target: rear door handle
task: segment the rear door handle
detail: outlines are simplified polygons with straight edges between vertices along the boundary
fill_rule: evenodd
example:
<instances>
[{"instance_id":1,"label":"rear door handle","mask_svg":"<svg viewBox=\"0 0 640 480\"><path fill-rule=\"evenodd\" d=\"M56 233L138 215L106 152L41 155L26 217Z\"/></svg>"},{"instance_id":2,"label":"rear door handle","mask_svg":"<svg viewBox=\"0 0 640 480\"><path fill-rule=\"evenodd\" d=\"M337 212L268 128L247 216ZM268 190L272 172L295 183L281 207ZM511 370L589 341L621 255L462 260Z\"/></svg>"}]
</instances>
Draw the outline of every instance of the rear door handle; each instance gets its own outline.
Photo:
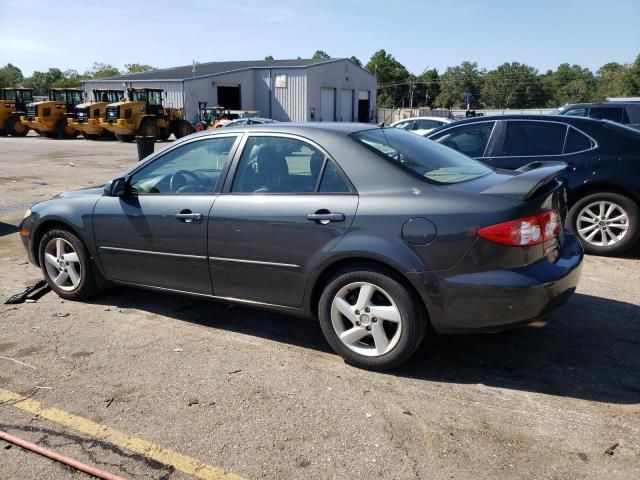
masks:
<instances>
[{"instance_id":1,"label":"rear door handle","mask_svg":"<svg viewBox=\"0 0 640 480\"><path fill-rule=\"evenodd\" d=\"M194 213L190 210L186 209L178 213L174 214L174 218L185 223L191 223L194 221L200 221L203 217L201 213Z\"/></svg>"},{"instance_id":2,"label":"rear door handle","mask_svg":"<svg viewBox=\"0 0 640 480\"><path fill-rule=\"evenodd\" d=\"M324 225L333 222L339 222L345 220L345 215L342 213L331 213L329 212L325 213L321 213L315 212L317 213L311 213L306 216L307 220L315 221L319 223Z\"/></svg>"}]
</instances>

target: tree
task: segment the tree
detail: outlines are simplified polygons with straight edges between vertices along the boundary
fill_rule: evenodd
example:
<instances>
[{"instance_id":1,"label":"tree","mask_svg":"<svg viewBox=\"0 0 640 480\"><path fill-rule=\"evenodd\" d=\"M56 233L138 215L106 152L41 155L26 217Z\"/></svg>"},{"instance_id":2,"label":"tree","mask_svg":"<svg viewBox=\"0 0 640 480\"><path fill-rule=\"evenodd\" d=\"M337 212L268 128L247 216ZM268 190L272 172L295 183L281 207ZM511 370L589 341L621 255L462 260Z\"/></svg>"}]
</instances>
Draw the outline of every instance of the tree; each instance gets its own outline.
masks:
<instances>
[{"instance_id":1,"label":"tree","mask_svg":"<svg viewBox=\"0 0 640 480\"><path fill-rule=\"evenodd\" d=\"M264 58L265 61L270 61L274 60L274 57L270 55L266 56Z\"/></svg>"},{"instance_id":2,"label":"tree","mask_svg":"<svg viewBox=\"0 0 640 480\"><path fill-rule=\"evenodd\" d=\"M351 56L350 59L351 62L360 67L362 67L362 62L355 56Z\"/></svg>"},{"instance_id":3,"label":"tree","mask_svg":"<svg viewBox=\"0 0 640 480\"><path fill-rule=\"evenodd\" d=\"M481 93L481 100L486 107L497 108L526 108L539 107L546 104L546 94L542 83L535 68L517 62L501 64L497 69L489 72L485 75Z\"/></svg>"},{"instance_id":4,"label":"tree","mask_svg":"<svg viewBox=\"0 0 640 480\"><path fill-rule=\"evenodd\" d=\"M481 106L479 96L482 87L483 77L486 71L478 68L478 64L474 62L463 61L460 65L448 68L440 77L440 92L434 103L436 106L448 108L466 108L465 92L469 92L473 95L471 105L472 108L477 108Z\"/></svg>"},{"instance_id":5,"label":"tree","mask_svg":"<svg viewBox=\"0 0 640 480\"><path fill-rule=\"evenodd\" d=\"M92 78L105 78L117 76L121 74L120 70L116 67L112 65L99 62L94 62L93 66L91 70L84 74Z\"/></svg>"},{"instance_id":6,"label":"tree","mask_svg":"<svg viewBox=\"0 0 640 480\"><path fill-rule=\"evenodd\" d=\"M548 71L542 78L548 97L547 106L555 107L563 105L567 103L588 102L594 100L596 96L595 87L595 79L592 72L588 68L583 68L578 65L570 65L566 63L558 66L556 71Z\"/></svg>"},{"instance_id":7,"label":"tree","mask_svg":"<svg viewBox=\"0 0 640 480\"><path fill-rule=\"evenodd\" d=\"M615 62L611 62L602 66L596 73L596 99L603 100L609 97L626 97L634 95L635 88L635 84L632 73L631 65L622 65Z\"/></svg>"},{"instance_id":8,"label":"tree","mask_svg":"<svg viewBox=\"0 0 640 480\"><path fill-rule=\"evenodd\" d=\"M24 79L22 72L19 68L9 63L0 69L0 87L21 86Z\"/></svg>"},{"instance_id":9,"label":"tree","mask_svg":"<svg viewBox=\"0 0 640 480\"><path fill-rule=\"evenodd\" d=\"M392 108L400 105L408 90L409 71L390 54L383 49L374 53L370 60L366 65L366 69L377 76L378 89L377 92L377 105L384 108Z\"/></svg>"},{"instance_id":10,"label":"tree","mask_svg":"<svg viewBox=\"0 0 640 480\"><path fill-rule=\"evenodd\" d=\"M49 91L55 84L59 84L64 81L64 74L59 68L51 68L46 72L34 71L31 77L24 80L24 87L33 88L35 95L47 95Z\"/></svg>"},{"instance_id":11,"label":"tree","mask_svg":"<svg viewBox=\"0 0 640 480\"><path fill-rule=\"evenodd\" d=\"M414 100L413 104L418 107L423 106L433 107L434 102L436 98L440 93L440 83L438 71L435 68L424 72L422 75L415 78Z\"/></svg>"},{"instance_id":12,"label":"tree","mask_svg":"<svg viewBox=\"0 0 640 480\"><path fill-rule=\"evenodd\" d=\"M631 64L630 69L630 73L633 84L633 96L640 96L640 55L638 55L635 60L633 64Z\"/></svg>"},{"instance_id":13,"label":"tree","mask_svg":"<svg viewBox=\"0 0 640 480\"><path fill-rule=\"evenodd\" d=\"M138 73L150 71L157 70L157 68L153 66L146 64L132 63L134 64L125 64L125 69L127 74Z\"/></svg>"},{"instance_id":14,"label":"tree","mask_svg":"<svg viewBox=\"0 0 640 480\"><path fill-rule=\"evenodd\" d=\"M331 58L330 55L325 52L321 50L318 50L313 54L312 59L329 59Z\"/></svg>"}]
</instances>

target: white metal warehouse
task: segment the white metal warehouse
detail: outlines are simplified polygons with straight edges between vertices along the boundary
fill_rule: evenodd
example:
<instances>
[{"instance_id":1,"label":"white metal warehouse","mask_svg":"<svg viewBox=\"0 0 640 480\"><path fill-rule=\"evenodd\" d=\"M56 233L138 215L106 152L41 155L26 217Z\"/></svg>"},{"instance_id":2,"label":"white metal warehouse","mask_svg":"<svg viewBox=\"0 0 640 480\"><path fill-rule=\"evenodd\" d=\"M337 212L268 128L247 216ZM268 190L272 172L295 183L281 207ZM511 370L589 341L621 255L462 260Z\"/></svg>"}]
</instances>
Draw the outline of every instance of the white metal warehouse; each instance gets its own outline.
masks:
<instances>
[{"instance_id":1,"label":"white metal warehouse","mask_svg":"<svg viewBox=\"0 0 640 480\"><path fill-rule=\"evenodd\" d=\"M97 88L159 88L165 91L165 107L185 107L186 119L196 123L198 116L198 102L206 101L209 106L220 105L232 110L257 110L260 116L282 121L352 121L369 122L374 121L376 94L376 77L347 59L297 59L291 60L238 61L205 63L118 76L105 79L84 81L83 86L86 94Z\"/></svg>"}]
</instances>

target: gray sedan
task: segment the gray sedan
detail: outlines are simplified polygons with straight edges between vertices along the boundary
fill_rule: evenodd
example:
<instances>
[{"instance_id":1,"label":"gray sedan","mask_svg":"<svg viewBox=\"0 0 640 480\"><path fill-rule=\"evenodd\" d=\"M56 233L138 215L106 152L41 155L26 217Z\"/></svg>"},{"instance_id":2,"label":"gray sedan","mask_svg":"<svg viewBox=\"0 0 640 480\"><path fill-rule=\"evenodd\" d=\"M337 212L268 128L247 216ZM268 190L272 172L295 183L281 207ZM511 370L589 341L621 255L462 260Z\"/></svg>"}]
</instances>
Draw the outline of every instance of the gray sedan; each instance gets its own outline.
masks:
<instances>
[{"instance_id":1,"label":"gray sedan","mask_svg":"<svg viewBox=\"0 0 640 480\"><path fill-rule=\"evenodd\" d=\"M19 229L30 261L40 266L50 287L63 299L80 300L109 285L122 284L248 305L300 316L318 318L328 343L352 365L379 370L397 367L412 355L428 331L454 333L497 330L540 321L572 295L579 279L583 253L575 237L561 227L567 211L563 185L555 178L566 166L559 162L539 162L514 171L497 171L448 148L399 129L353 124L271 124L211 131L188 136L143 161L104 186L68 192L31 207Z\"/></svg>"}]
</instances>

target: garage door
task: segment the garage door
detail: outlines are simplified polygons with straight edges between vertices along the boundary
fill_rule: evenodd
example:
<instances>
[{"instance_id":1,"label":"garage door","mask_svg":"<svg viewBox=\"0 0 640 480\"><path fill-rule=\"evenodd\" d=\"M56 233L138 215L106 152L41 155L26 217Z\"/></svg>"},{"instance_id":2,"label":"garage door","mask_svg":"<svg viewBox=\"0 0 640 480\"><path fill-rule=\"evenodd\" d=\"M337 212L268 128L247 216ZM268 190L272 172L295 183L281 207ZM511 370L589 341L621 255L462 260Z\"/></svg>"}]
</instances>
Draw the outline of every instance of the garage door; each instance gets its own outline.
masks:
<instances>
[{"instance_id":1,"label":"garage door","mask_svg":"<svg viewBox=\"0 0 640 480\"><path fill-rule=\"evenodd\" d=\"M341 97L341 121L346 122L353 122L353 90L343 89Z\"/></svg>"},{"instance_id":2,"label":"garage door","mask_svg":"<svg viewBox=\"0 0 640 480\"><path fill-rule=\"evenodd\" d=\"M335 121L335 88L327 88L323 87L321 90L321 104L320 121L328 122Z\"/></svg>"}]
</instances>

